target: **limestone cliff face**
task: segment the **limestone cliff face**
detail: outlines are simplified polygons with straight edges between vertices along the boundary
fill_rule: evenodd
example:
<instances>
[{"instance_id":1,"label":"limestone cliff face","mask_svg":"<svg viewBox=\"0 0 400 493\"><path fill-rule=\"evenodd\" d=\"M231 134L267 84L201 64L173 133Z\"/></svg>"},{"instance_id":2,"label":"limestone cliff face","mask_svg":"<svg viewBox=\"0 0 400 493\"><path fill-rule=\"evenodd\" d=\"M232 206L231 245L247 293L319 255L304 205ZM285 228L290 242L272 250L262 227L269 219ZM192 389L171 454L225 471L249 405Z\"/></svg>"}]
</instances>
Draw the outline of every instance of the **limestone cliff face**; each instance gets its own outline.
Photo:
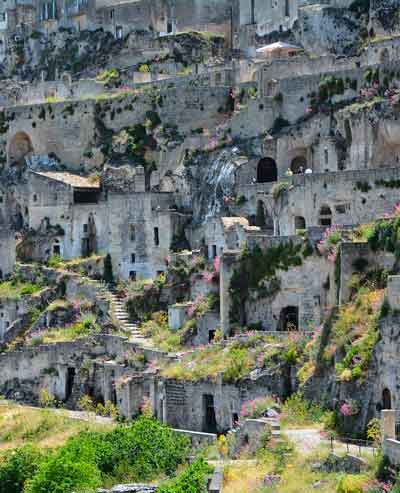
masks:
<instances>
[{"instance_id":1,"label":"limestone cliff face","mask_svg":"<svg viewBox=\"0 0 400 493\"><path fill-rule=\"evenodd\" d=\"M224 215L230 216L229 209L229 205L231 200L234 195L235 181L235 172L238 166L237 160L238 156L237 154L238 150L228 148L222 151L217 151L196 156L192 163L195 165L190 167L190 171L193 194L193 214L195 223L204 223L207 219Z\"/></svg>"},{"instance_id":2,"label":"limestone cliff face","mask_svg":"<svg viewBox=\"0 0 400 493\"><path fill-rule=\"evenodd\" d=\"M362 17L358 19L354 13L346 9L337 8L319 4L309 6L299 10L299 20L296 32L296 36L306 50L311 52L315 55L320 55L328 53L334 53L342 55L355 54L364 24Z\"/></svg>"},{"instance_id":3,"label":"limestone cliff face","mask_svg":"<svg viewBox=\"0 0 400 493\"><path fill-rule=\"evenodd\" d=\"M307 398L339 410L340 404L349 399L359 402L359 413L353 417L344 417L338 414L342 430L346 433L363 433L369 421L374 417L380 417L380 411L383 407L384 394L390 395L391 407L397 409L400 403L400 375L398 371L398 360L400 352L400 316L395 313L380 322L380 339L373 352L367 377L361 380L348 382L339 382L336 376L334 361L329 367L322 368L305 384L304 393Z\"/></svg>"}]
</instances>

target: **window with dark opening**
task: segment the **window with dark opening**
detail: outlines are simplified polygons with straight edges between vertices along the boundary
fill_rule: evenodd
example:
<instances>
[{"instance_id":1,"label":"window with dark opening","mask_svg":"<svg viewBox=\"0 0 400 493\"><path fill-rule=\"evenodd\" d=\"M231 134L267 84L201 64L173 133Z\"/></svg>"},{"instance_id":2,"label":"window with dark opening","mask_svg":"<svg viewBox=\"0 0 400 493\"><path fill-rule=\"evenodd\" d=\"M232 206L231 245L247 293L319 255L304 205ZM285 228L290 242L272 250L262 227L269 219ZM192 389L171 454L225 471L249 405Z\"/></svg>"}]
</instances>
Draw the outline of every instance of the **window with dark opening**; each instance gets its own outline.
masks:
<instances>
[{"instance_id":1,"label":"window with dark opening","mask_svg":"<svg viewBox=\"0 0 400 493\"><path fill-rule=\"evenodd\" d=\"M260 183L276 182L278 177L277 168L276 162L271 158L264 158L259 161L257 168L257 182Z\"/></svg>"},{"instance_id":2,"label":"window with dark opening","mask_svg":"<svg viewBox=\"0 0 400 493\"><path fill-rule=\"evenodd\" d=\"M75 378L75 368L68 368L67 371L66 379L66 383L65 400L67 400L71 397Z\"/></svg>"},{"instance_id":3,"label":"window with dark opening","mask_svg":"<svg viewBox=\"0 0 400 493\"><path fill-rule=\"evenodd\" d=\"M75 189L74 192L74 203L77 204L89 204L98 203L99 194L99 190L87 189L88 190L82 189L78 189L80 190Z\"/></svg>"},{"instance_id":4,"label":"window with dark opening","mask_svg":"<svg viewBox=\"0 0 400 493\"><path fill-rule=\"evenodd\" d=\"M216 432L216 428L217 428L215 412L214 401L214 396L209 394L204 394L203 397L204 424L204 431L207 432L212 433Z\"/></svg>"},{"instance_id":5,"label":"window with dark opening","mask_svg":"<svg viewBox=\"0 0 400 493\"><path fill-rule=\"evenodd\" d=\"M291 331L298 330L299 320L299 310L297 306L287 306L281 310L278 330L281 331L287 332Z\"/></svg>"},{"instance_id":6,"label":"window with dark opening","mask_svg":"<svg viewBox=\"0 0 400 493\"><path fill-rule=\"evenodd\" d=\"M300 216L296 216L295 219L295 230L305 230L306 228L306 222L304 217Z\"/></svg>"},{"instance_id":7,"label":"window with dark opening","mask_svg":"<svg viewBox=\"0 0 400 493\"><path fill-rule=\"evenodd\" d=\"M391 393L389 389L385 388L382 393L382 409L391 409L392 407L391 397Z\"/></svg>"},{"instance_id":8,"label":"window with dark opening","mask_svg":"<svg viewBox=\"0 0 400 493\"><path fill-rule=\"evenodd\" d=\"M136 241L136 229L135 225L131 224L129 227L129 237L132 242Z\"/></svg>"},{"instance_id":9,"label":"window with dark opening","mask_svg":"<svg viewBox=\"0 0 400 493\"><path fill-rule=\"evenodd\" d=\"M156 227L154 229L154 242L155 246L159 246L159 229L160 228Z\"/></svg>"},{"instance_id":10,"label":"window with dark opening","mask_svg":"<svg viewBox=\"0 0 400 493\"><path fill-rule=\"evenodd\" d=\"M332 224L332 212L329 206L322 206L320 210L319 219L319 224L322 226L330 227Z\"/></svg>"}]
</instances>

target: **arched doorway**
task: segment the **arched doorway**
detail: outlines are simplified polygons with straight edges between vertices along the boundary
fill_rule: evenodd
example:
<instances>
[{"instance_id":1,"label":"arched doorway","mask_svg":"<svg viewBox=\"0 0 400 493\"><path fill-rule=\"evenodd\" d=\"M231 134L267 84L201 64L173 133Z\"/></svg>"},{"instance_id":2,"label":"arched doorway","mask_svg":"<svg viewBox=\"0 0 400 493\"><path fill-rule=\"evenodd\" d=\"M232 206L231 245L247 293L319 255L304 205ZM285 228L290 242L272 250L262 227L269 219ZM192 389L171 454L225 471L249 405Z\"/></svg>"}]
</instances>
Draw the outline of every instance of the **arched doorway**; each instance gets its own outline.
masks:
<instances>
[{"instance_id":1,"label":"arched doorway","mask_svg":"<svg viewBox=\"0 0 400 493\"><path fill-rule=\"evenodd\" d=\"M299 322L299 308L296 306L287 306L281 310L280 315L278 329L280 331L294 331L298 330Z\"/></svg>"},{"instance_id":2,"label":"arched doorway","mask_svg":"<svg viewBox=\"0 0 400 493\"><path fill-rule=\"evenodd\" d=\"M319 217L319 222L320 226L324 226L329 227L332 225L332 212L330 207L326 205L325 205L321 207Z\"/></svg>"},{"instance_id":3,"label":"arched doorway","mask_svg":"<svg viewBox=\"0 0 400 493\"><path fill-rule=\"evenodd\" d=\"M307 161L305 157L303 156L297 156L292 160L290 168L294 175L295 174L299 174L304 173L307 167Z\"/></svg>"},{"instance_id":4,"label":"arched doorway","mask_svg":"<svg viewBox=\"0 0 400 493\"><path fill-rule=\"evenodd\" d=\"M33 148L31 140L28 134L24 132L19 132L13 136L9 144L8 149L8 161L10 165L24 165L26 157L33 153Z\"/></svg>"},{"instance_id":5,"label":"arched doorway","mask_svg":"<svg viewBox=\"0 0 400 493\"><path fill-rule=\"evenodd\" d=\"M260 183L276 182L278 177L277 168L276 162L271 158L264 158L259 161L257 168L257 182Z\"/></svg>"},{"instance_id":6,"label":"arched doorway","mask_svg":"<svg viewBox=\"0 0 400 493\"><path fill-rule=\"evenodd\" d=\"M265 206L265 205L260 199L257 203L257 206L256 215L254 219L254 225L260 227L261 229L274 231L273 230L273 220Z\"/></svg>"},{"instance_id":7,"label":"arched doorway","mask_svg":"<svg viewBox=\"0 0 400 493\"><path fill-rule=\"evenodd\" d=\"M389 389L385 388L382 393L382 409L390 409L392 408L391 393Z\"/></svg>"},{"instance_id":8,"label":"arched doorway","mask_svg":"<svg viewBox=\"0 0 400 493\"><path fill-rule=\"evenodd\" d=\"M306 222L304 217L302 216L296 216L295 219L295 231L301 230L305 230L306 228Z\"/></svg>"}]
</instances>

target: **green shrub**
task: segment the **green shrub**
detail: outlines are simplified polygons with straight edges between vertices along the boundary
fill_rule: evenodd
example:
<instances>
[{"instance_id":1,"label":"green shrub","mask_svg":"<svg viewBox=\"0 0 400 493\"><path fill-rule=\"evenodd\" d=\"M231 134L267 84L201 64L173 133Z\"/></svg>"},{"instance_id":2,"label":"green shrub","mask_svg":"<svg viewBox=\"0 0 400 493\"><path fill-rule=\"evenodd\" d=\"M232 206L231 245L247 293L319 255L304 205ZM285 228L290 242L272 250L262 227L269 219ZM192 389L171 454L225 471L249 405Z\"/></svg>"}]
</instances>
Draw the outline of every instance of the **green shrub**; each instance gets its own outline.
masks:
<instances>
[{"instance_id":1,"label":"green shrub","mask_svg":"<svg viewBox=\"0 0 400 493\"><path fill-rule=\"evenodd\" d=\"M107 254L104 261L104 267L103 278L106 283L111 284L114 282L113 270L112 266L112 262L110 254Z\"/></svg>"},{"instance_id":2,"label":"green shrub","mask_svg":"<svg viewBox=\"0 0 400 493\"><path fill-rule=\"evenodd\" d=\"M367 480L366 476L360 475L347 475L342 477L338 485L336 492L339 493L363 493L364 490L363 487Z\"/></svg>"},{"instance_id":3,"label":"green shrub","mask_svg":"<svg viewBox=\"0 0 400 493\"><path fill-rule=\"evenodd\" d=\"M63 261L62 257L59 255L54 255L49 258L47 263L49 267L56 268L60 266L60 265Z\"/></svg>"},{"instance_id":4,"label":"green shrub","mask_svg":"<svg viewBox=\"0 0 400 493\"><path fill-rule=\"evenodd\" d=\"M63 449L61 452L51 456L49 460L43 463L38 472L27 484L23 493L71 493L72 491L93 489L101 486L101 475L90 454L79 457L74 456Z\"/></svg>"},{"instance_id":5,"label":"green shrub","mask_svg":"<svg viewBox=\"0 0 400 493\"><path fill-rule=\"evenodd\" d=\"M320 423L324 420L325 414L324 410L317 404L306 401L301 394L297 393L288 398L284 404L282 410L284 422L289 425L301 426L316 423Z\"/></svg>"},{"instance_id":6,"label":"green shrub","mask_svg":"<svg viewBox=\"0 0 400 493\"><path fill-rule=\"evenodd\" d=\"M108 433L88 432L83 432L76 436L69 439L66 444L40 464L37 473L28 483L25 489L25 493L70 493L74 491L87 491L101 486L105 476L111 479L121 480L120 474L131 477L136 481L146 481L162 475L171 476L186 457L188 452L188 442L187 438L178 434L171 429L150 418L142 416L127 426L119 426Z\"/></svg>"},{"instance_id":7,"label":"green shrub","mask_svg":"<svg viewBox=\"0 0 400 493\"><path fill-rule=\"evenodd\" d=\"M28 470L22 469L20 482L29 479L25 487L24 493L70 493L74 491L90 491L102 485L104 476L116 481L121 479L121 475L127 475L137 481L151 480L161 475L171 476L185 459L189 451L187 438L179 435L169 428L150 418L142 416L127 426L119 426L108 433L88 432L83 432L76 436L69 439L66 444L54 453L48 455L38 466ZM14 493L20 493L22 489L16 489ZM15 490L0 490L9 493ZM0 479L2 471L0 466ZM32 465L37 464L32 460Z\"/></svg>"},{"instance_id":8,"label":"green shrub","mask_svg":"<svg viewBox=\"0 0 400 493\"><path fill-rule=\"evenodd\" d=\"M212 467L207 464L203 459L199 459L194 462L182 473L177 477L173 479L163 486L158 489L158 493L207 493L207 488L208 478L212 471Z\"/></svg>"},{"instance_id":9,"label":"green shrub","mask_svg":"<svg viewBox=\"0 0 400 493\"><path fill-rule=\"evenodd\" d=\"M27 445L13 451L13 453L8 453L6 460L0 463L0 493L21 493L24 487L25 482L33 477L37 470L41 461L43 460L43 455L37 448L31 445Z\"/></svg>"},{"instance_id":10,"label":"green shrub","mask_svg":"<svg viewBox=\"0 0 400 493\"><path fill-rule=\"evenodd\" d=\"M387 482L388 481L392 479L392 467L389 458L385 455L381 454L378 458L375 475L378 480Z\"/></svg>"},{"instance_id":11,"label":"green shrub","mask_svg":"<svg viewBox=\"0 0 400 493\"><path fill-rule=\"evenodd\" d=\"M380 310L379 319L384 318L388 316L390 312L391 307L390 306L388 299L385 297L381 306Z\"/></svg>"}]
</instances>

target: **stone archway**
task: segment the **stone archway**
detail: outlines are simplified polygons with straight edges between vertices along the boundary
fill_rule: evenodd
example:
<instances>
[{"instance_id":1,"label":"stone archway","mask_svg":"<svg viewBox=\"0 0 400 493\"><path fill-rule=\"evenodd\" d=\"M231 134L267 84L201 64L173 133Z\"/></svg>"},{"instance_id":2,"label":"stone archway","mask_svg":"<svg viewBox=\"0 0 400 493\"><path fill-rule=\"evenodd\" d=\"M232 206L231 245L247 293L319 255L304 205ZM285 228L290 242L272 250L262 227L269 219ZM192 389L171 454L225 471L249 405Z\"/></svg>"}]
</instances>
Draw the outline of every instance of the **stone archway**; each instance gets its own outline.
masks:
<instances>
[{"instance_id":1,"label":"stone archway","mask_svg":"<svg viewBox=\"0 0 400 493\"><path fill-rule=\"evenodd\" d=\"M260 160L257 167L257 182L260 183L276 182L278 177L277 166L275 160L271 158L267 157Z\"/></svg>"},{"instance_id":2,"label":"stone archway","mask_svg":"<svg viewBox=\"0 0 400 493\"><path fill-rule=\"evenodd\" d=\"M295 230L296 232L299 230L305 230L306 228L306 222L304 217L302 216L295 216L294 223L295 221Z\"/></svg>"},{"instance_id":3,"label":"stone archway","mask_svg":"<svg viewBox=\"0 0 400 493\"><path fill-rule=\"evenodd\" d=\"M8 146L8 163L11 165L22 165L25 163L25 159L32 154L34 150L32 144L31 139L27 133L23 132L17 132L11 139Z\"/></svg>"},{"instance_id":4,"label":"stone archway","mask_svg":"<svg viewBox=\"0 0 400 493\"><path fill-rule=\"evenodd\" d=\"M296 306L287 306L281 309L279 320L278 331L285 331L283 332L292 331L297 331L299 327L299 308Z\"/></svg>"}]
</instances>

